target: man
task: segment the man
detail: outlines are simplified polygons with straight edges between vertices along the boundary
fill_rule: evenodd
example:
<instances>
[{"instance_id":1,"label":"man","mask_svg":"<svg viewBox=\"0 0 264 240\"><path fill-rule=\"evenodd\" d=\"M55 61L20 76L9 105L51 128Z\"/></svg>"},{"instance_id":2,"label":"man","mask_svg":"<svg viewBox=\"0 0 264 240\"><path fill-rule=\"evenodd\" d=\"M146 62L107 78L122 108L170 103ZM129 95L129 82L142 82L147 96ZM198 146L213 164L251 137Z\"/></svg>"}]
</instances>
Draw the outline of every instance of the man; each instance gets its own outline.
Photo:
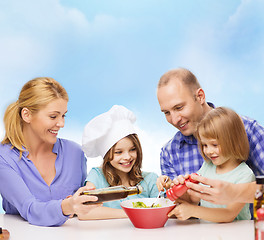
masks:
<instances>
[{"instance_id":1,"label":"man","mask_svg":"<svg viewBox=\"0 0 264 240\"><path fill-rule=\"evenodd\" d=\"M160 157L162 174L168 176L172 179L179 175L189 174L197 171L203 163L203 159L199 152L195 133L197 125L204 115L214 107L212 103L207 103L205 99L205 94L199 83L193 73L186 69L181 68L169 71L162 76L158 84L157 95L161 110L165 114L167 121L179 130L171 140L162 148ZM216 180L207 179L200 176L194 178L199 181L212 187L210 188L195 184L189 184L190 189L189 193L204 199L204 200L223 204L229 201L240 201L245 202L252 201L256 188L256 184L249 183L247 184L233 184ZM250 146L250 155L247 163L256 175L264 175L264 128L255 121L245 117L242 117L247 133ZM166 185L161 177L157 187L160 189ZM230 199L223 191L228 191L228 194L234 199ZM251 191L248 191L250 186Z\"/></svg>"}]
</instances>

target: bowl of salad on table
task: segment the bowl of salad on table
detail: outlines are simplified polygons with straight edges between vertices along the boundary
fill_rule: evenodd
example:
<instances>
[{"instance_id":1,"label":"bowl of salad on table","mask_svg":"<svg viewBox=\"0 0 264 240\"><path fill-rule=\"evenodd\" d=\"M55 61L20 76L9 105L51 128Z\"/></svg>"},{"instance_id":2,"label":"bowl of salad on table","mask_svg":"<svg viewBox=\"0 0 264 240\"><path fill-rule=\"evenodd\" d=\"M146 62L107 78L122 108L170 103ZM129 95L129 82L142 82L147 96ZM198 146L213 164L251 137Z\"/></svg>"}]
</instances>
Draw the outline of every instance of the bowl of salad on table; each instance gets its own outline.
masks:
<instances>
[{"instance_id":1,"label":"bowl of salad on table","mask_svg":"<svg viewBox=\"0 0 264 240\"><path fill-rule=\"evenodd\" d=\"M128 216L133 225L137 228L143 228L148 229L155 228L159 228L164 226L168 219L168 213L175 207L175 203L166 198L140 198L136 199L132 199L121 202L121 206L125 212Z\"/></svg>"}]
</instances>

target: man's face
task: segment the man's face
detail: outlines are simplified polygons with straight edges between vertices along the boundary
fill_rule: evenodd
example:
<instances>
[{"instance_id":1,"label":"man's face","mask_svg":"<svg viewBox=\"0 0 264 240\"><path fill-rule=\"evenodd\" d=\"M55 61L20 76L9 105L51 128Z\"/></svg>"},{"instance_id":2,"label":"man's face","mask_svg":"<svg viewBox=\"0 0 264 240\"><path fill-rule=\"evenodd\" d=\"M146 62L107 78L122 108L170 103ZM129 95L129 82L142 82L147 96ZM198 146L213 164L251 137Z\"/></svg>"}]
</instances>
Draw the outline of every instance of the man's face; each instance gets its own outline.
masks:
<instances>
[{"instance_id":1,"label":"man's face","mask_svg":"<svg viewBox=\"0 0 264 240\"><path fill-rule=\"evenodd\" d=\"M198 97L198 93L202 93L204 98L204 92L200 89L192 93L181 81L175 80L171 80L167 85L160 87L157 91L157 95L161 110L165 115L168 122L181 131L182 134L186 136L193 135L195 132L198 124L204 115L204 111L203 107L204 99L199 96Z\"/></svg>"}]
</instances>

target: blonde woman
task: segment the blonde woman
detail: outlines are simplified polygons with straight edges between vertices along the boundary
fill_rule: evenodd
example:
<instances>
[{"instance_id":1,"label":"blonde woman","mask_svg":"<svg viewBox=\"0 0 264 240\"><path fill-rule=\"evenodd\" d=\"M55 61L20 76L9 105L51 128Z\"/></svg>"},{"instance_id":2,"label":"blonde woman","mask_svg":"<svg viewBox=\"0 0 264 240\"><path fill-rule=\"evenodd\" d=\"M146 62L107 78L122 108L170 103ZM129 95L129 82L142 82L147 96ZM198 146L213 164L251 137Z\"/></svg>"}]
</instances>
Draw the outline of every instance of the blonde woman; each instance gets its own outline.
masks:
<instances>
[{"instance_id":1,"label":"blonde woman","mask_svg":"<svg viewBox=\"0 0 264 240\"><path fill-rule=\"evenodd\" d=\"M212 179L223 180L233 183L245 183L255 181L255 177L252 171L245 162L248 158L249 152L249 145L247 136L244 125L241 118L233 110L219 106L218 108L211 110L201 121L198 125L196 135L199 145L201 153L205 161L198 172L201 175ZM218 205L190 196L189 196L187 192L179 202L180 203L168 216L175 215L178 219L183 220L194 217L213 222L230 222L234 220L247 220L251 219L251 214L249 208L249 204L235 202L224 205ZM183 183L185 177L179 176L174 180L174 184ZM200 200L200 206L196 205Z\"/></svg>"},{"instance_id":2,"label":"blonde woman","mask_svg":"<svg viewBox=\"0 0 264 240\"><path fill-rule=\"evenodd\" d=\"M65 119L65 115L67 111L68 95L66 91L58 82L51 78L47 78L43 77L34 79L26 83L20 92L18 100L7 107L4 117L5 131L5 136L0 145L0 190L3 200L3 208L7 214L19 214L31 224L45 226L57 226L62 225L73 213L87 213L94 205L91 207L83 205L81 202L98 200L93 196L79 196L79 194L88 187L81 187L86 177L86 160L83 152L80 146L73 142L63 139L57 138L60 129L64 127Z\"/></svg>"}]
</instances>

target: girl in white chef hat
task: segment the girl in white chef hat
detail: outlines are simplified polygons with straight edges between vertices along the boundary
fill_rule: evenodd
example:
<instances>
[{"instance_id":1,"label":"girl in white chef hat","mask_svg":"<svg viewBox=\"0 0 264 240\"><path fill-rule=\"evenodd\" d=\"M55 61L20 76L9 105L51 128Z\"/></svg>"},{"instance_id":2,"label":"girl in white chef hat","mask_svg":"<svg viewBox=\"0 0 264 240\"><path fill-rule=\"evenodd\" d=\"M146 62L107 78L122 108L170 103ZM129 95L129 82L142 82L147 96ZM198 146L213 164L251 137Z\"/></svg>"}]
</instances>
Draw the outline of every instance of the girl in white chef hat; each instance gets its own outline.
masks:
<instances>
[{"instance_id":1,"label":"girl in white chef hat","mask_svg":"<svg viewBox=\"0 0 264 240\"><path fill-rule=\"evenodd\" d=\"M136 120L135 115L129 110L123 106L114 105L109 111L98 116L91 120L86 126L83 134L82 147L87 157L95 157L100 156L104 159L101 167L92 168L87 177L87 181L86 185L93 186L98 189L113 186L123 185L128 187L139 184L143 187L143 191L141 194L129 196L125 199L103 203L103 206L91 210L88 214L78 215L78 218L82 220L91 219L99 219L120 218L127 217L120 205L120 202L129 199L138 198L157 197L158 191L156 184L157 174L149 172L141 172L142 160L142 151L140 142L133 124Z\"/></svg>"}]
</instances>

